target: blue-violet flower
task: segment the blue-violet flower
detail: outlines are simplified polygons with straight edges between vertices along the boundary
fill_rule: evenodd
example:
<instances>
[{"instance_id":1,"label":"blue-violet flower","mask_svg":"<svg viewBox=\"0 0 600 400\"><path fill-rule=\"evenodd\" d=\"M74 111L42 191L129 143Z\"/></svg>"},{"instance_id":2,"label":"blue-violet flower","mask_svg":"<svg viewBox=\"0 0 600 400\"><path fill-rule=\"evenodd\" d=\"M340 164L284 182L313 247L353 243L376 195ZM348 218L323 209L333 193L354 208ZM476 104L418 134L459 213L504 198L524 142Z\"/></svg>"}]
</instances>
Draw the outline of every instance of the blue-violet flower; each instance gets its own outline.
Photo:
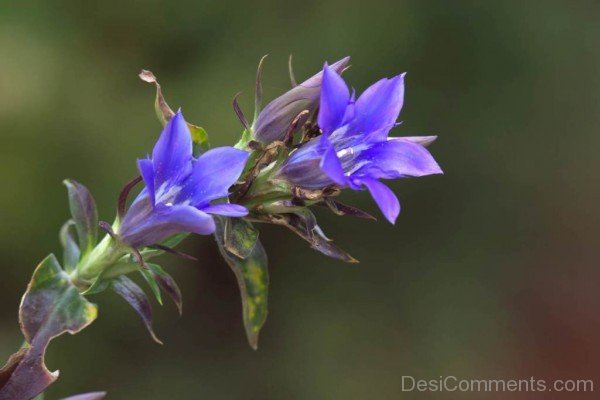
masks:
<instances>
[{"instance_id":1,"label":"blue-violet flower","mask_svg":"<svg viewBox=\"0 0 600 400\"><path fill-rule=\"evenodd\" d=\"M356 101L341 76L326 64L323 71L323 78L318 117L318 124L322 132L321 136L313 139L291 154L277 175L293 184L305 188L317 189L330 185L350 188L354 190L367 189L387 219L393 224L400 211L400 204L394 193L378 179L393 179L443 173L442 170L424 146L432 142L436 137L388 137L388 133L395 125L403 104L404 90L404 73L390 79L383 78L365 90Z\"/></svg>"},{"instance_id":2,"label":"blue-violet flower","mask_svg":"<svg viewBox=\"0 0 600 400\"><path fill-rule=\"evenodd\" d=\"M247 209L239 205L222 203L211 205L211 201L228 196L228 189L236 182L243 170L249 155L247 152L229 147L222 147L209 150L196 159L192 154L192 142L190 132L182 115L179 111L166 125L152 152L152 158L140 159L137 164L146 187L135 199L123 218L117 233L121 242L137 248L158 243L171 235L184 232L202 234L211 234L215 229L215 223L211 214L239 217L247 215Z\"/></svg>"}]
</instances>

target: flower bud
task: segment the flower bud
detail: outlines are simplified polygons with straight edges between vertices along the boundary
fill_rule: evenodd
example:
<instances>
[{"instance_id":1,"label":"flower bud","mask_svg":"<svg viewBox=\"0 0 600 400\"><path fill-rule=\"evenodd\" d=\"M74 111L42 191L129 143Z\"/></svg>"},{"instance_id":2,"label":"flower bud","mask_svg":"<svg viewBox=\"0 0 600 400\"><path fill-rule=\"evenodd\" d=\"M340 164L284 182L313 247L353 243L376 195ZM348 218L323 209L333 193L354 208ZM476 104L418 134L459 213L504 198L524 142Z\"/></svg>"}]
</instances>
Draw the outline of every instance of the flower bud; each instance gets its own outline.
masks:
<instances>
[{"instance_id":1,"label":"flower bud","mask_svg":"<svg viewBox=\"0 0 600 400\"><path fill-rule=\"evenodd\" d=\"M318 108L322 81L323 73L322 71L313 76L272 101L261 111L253 125L254 139L264 144L270 143L276 140L282 139L291 123L298 114L305 110L313 112ZM331 65L331 68L340 74L346 67L350 59L348 56Z\"/></svg>"}]
</instances>

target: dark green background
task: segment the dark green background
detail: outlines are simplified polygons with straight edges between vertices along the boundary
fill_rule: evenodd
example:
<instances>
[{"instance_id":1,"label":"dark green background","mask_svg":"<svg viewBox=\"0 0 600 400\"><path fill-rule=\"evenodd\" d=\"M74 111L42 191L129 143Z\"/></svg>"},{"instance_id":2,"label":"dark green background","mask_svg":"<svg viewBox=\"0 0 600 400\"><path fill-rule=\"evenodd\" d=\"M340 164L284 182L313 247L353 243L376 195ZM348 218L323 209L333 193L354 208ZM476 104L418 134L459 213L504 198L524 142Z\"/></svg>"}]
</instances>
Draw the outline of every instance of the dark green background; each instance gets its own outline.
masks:
<instances>
[{"instance_id":1,"label":"dark green background","mask_svg":"<svg viewBox=\"0 0 600 400\"><path fill-rule=\"evenodd\" d=\"M148 153L161 128L152 111L153 88L135 77L141 68L151 69L159 78L172 107L181 106L188 119L207 128L214 145L233 144L241 130L229 103L236 92L243 91L242 104L250 116L255 68L260 56L269 53L263 77L267 99L288 90L287 54L294 53L297 77L306 78L323 64L351 54L353 67L345 77L359 92L381 77L408 71L405 105L396 135L438 134L440 139L430 148L446 175L392 183L404 207L396 226L319 214L322 227L362 263L353 266L327 259L281 228L266 227L260 232L271 262L270 313L256 353L247 345L242 326L238 292L233 275L218 255L211 236L190 238L183 247L200 258L198 263L169 258L163 262L182 285L185 304L181 320L171 304L156 308L156 330L166 345L154 345L134 312L109 292L92 299L100 305L100 318L80 336L59 338L50 348L47 365L61 371L61 379L49 392L48 399L93 389L109 390L109 399L316 399L485 398L481 395L402 393L402 375L428 379L450 374L462 378L597 378L600 374L599 157L599 76L600 10L596 1L247 1L219 2L38 1L0 3L0 217L0 358L4 359L21 344L16 310L33 268L47 253L60 251L56 232L69 215L62 178L71 177L87 185L94 193L103 219L112 220L117 192L135 173L135 159ZM347 193L344 199L378 213L367 193Z\"/></svg>"}]
</instances>

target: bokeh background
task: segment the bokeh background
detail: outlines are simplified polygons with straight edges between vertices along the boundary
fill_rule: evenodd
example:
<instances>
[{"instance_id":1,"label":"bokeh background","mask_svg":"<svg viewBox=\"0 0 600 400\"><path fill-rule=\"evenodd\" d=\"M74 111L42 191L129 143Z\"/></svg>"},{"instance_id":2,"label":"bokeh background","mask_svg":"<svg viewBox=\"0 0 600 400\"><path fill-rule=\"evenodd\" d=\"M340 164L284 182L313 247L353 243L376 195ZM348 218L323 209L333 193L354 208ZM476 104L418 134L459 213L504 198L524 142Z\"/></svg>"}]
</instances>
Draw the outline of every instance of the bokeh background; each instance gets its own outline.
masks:
<instances>
[{"instance_id":1,"label":"bokeh background","mask_svg":"<svg viewBox=\"0 0 600 400\"><path fill-rule=\"evenodd\" d=\"M156 73L172 106L181 106L188 119L207 128L214 146L233 143L242 129L229 105L234 94L243 90L242 105L250 116L256 63L268 52L264 75L266 98L270 99L288 89L287 56L293 52L297 78L306 78L323 64L351 54L353 66L345 77L359 92L380 77L408 71L405 106L395 135L440 135L431 149L446 175L392 183L404 206L396 226L319 214L322 227L362 263L348 266L314 252L292 234L277 227L264 226L260 234L270 256L270 313L256 353L247 345L242 324L238 290L232 274L220 258L211 237L189 238L183 248L201 259L196 263L167 257L163 262L182 285L185 313L180 319L171 303L156 308L156 329L165 346L154 345L131 308L109 292L93 298L100 306L100 318L81 335L62 337L51 344L46 363L61 370L61 379L48 391L48 400L93 389L108 389L111 399L355 399L496 398L492 395L457 393L402 393L402 375L428 379L449 375L465 378L589 378L600 387L600 269L597 244L600 237L599 80L600 8L596 1L315 1L102 1L1 1L0 5L0 286L0 359L4 359L21 344L16 315L20 297L37 262L50 252L59 252L57 230L69 216L63 178L80 180L94 192L103 219L111 220L119 187L135 175L135 159L148 153L161 128L153 112L154 89L135 76L144 67ZM367 193L344 194L345 200L377 213ZM497 398L536 398L534 394L504 394Z\"/></svg>"}]
</instances>

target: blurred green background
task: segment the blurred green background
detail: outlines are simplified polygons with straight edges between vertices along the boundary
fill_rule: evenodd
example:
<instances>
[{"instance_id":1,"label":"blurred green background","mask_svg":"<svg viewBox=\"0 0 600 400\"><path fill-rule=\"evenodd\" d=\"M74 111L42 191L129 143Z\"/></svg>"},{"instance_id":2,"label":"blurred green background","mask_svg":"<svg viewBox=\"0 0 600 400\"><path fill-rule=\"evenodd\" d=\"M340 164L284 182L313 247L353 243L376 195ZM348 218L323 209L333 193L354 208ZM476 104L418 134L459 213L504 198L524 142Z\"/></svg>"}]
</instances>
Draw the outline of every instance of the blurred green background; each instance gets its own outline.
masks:
<instances>
[{"instance_id":1,"label":"blurred green background","mask_svg":"<svg viewBox=\"0 0 600 400\"><path fill-rule=\"evenodd\" d=\"M345 77L359 92L381 77L408 71L405 106L394 135L440 135L431 149L446 175L392 183L404 207L396 226L319 214L323 229L362 262L353 266L327 259L281 228L265 226L260 233L271 258L270 313L256 353L245 342L237 284L210 237L189 238L183 248L201 258L198 263L166 257L164 263L181 284L184 295L184 317L178 318L174 306L156 307L155 327L165 346L154 345L135 313L113 294L105 293L92 299L100 305L100 318L81 335L61 337L50 346L46 364L61 371L61 380L47 392L49 400L87 390L108 389L111 399L355 399L496 398L474 393L402 393L401 376L432 379L444 374L465 378L597 378L600 374L600 274L598 251L600 233L599 82L600 7L596 1L275 1L97 2L0 1L0 218L0 359L6 359L22 342L17 323L18 304L34 266L48 253L60 251L56 232L68 217L66 192L60 181L69 176L87 185L94 192L102 218L111 221L119 188L136 174L135 159L148 153L161 128L153 112L154 89L135 76L144 67L157 74L172 107L181 106L188 119L207 128L214 146L234 143L241 128L229 104L235 92L243 91L242 105L250 116L255 69L260 56L269 53L263 77L268 100L288 89L287 56L293 52L298 79L316 72L323 64L351 54L353 66ZM344 194L345 200L377 213L368 193ZM531 394L502 394L498 398L536 398Z\"/></svg>"}]
</instances>

